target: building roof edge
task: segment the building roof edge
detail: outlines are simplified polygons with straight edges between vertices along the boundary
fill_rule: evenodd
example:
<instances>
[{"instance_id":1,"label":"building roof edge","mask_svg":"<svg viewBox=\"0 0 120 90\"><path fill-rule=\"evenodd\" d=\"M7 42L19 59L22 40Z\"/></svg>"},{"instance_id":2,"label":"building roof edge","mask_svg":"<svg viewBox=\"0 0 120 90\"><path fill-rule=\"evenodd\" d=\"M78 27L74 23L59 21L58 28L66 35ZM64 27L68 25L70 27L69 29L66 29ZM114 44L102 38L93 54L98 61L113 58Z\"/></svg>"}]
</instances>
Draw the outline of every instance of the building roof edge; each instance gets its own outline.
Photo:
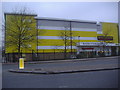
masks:
<instances>
[{"instance_id":1,"label":"building roof edge","mask_svg":"<svg viewBox=\"0 0 120 90\"><path fill-rule=\"evenodd\" d=\"M92 21L84 20L74 19L70 19L58 18L45 17L35 17L36 20L49 20L56 21L60 21L73 22L79 22L83 23L81 22L86 23L90 23L97 24L97 21Z\"/></svg>"},{"instance_id":2,"label":"building roof edge","mask_svg":"<svg viewBox=\"0 0 120 90\"><path fill-rule=\"evenodd\" d=\"M8 15L22 15L19 13L12 13L6 12L3 14ZM24 15L33 16L37 16L37 14L29 14L25 13L27 14L21 14Z\"/></svg>"}]
</instances>

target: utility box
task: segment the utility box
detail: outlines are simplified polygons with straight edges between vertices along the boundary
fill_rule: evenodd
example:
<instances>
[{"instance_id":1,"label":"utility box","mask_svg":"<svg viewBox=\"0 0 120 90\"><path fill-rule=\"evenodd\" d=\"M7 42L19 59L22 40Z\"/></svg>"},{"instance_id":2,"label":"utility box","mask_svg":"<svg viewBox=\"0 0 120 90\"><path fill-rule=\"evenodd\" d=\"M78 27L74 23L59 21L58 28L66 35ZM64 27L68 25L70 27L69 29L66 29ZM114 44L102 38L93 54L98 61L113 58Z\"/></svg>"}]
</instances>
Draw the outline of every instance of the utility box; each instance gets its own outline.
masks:
<instances>
[{"instance_id":1,"label":"utility box","mask_svg":"<svg viewBox=\"0 0 120 90\"><path fill-rule=\"evenodd\" d=\"M24 58L19 58L19 69L24 69Z\"/></svg>"}]
</instances>

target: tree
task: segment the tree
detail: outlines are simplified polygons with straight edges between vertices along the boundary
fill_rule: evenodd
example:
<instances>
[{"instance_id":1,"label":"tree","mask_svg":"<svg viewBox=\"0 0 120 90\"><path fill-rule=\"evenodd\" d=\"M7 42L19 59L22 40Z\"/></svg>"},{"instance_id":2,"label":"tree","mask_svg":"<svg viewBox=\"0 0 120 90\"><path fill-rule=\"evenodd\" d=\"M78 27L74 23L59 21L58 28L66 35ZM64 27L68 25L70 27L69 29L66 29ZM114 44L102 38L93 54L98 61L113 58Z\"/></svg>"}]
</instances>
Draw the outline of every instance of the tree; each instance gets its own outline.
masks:
<instances>
[{"instance_id":1,"label":"tree","mask_svg":"<svg viewBox=\"0 0 120 90\"><path fill-rule=\"evenodd\" d=\"M73 35L73 32L68 29L68 27L65 27L65 30L62 31L60 32L60 36L59 36L62 40L64 45L64 49L63 50L64 50L64 57L66 59L67 58L67 51L68 51L70 45L72 47L73 45L76 45L76 43L73 41L73 37L71 37ZM73 51L71 50L71 51ZM72 39L71 38L72 38ZM72 45L72 46L71 45ZM72 48L71 48L72 49ZM72 53L72 52L71 53Z\"/></svg>"},{"instance_id":2,"label":"tree","mask_svg":"<svg viewBox=\"0 0 120 90\"><path fill-rule=\"evenodd\" d=\"M37 16L33 14L28 12L27 9L28 8L23 8L19 10L17 10L10 14L6 13L5 14L5 26L6 34L5 32L6 38L5 42L6 48L12 48L12 50L17 50L18 56L18 57L22 57L20 53L25 49L28 48L26 49L30 48L32 43L35 42L36 42L36 22L34 18L34 16Z\"/></svg>"},{"instance_id":3,"label":"tree","mask_svg":"<svg viewBox=\"0 0 120 90\"><path fill-rule=\"evenodd\" d=\"M69 45L70 39L70 33L67 29L67 27L65 27L65 30L60 33L60 37L63 41L64 45L64 57L66 60L66 55L67 49Z\"/></svg>"},{"instance_id":4,"label":"tree","mask_svg":"<svg viewBox=\"0 0 120 90\"><path fill-rule=\"evenodd\" d=\"M109 33L110 32L104 32L103 35L103 56L105 56L105 52L106 46L107 43L111 43L111 40L107 40L110 38Z\"/></svg>"}]
</instances>

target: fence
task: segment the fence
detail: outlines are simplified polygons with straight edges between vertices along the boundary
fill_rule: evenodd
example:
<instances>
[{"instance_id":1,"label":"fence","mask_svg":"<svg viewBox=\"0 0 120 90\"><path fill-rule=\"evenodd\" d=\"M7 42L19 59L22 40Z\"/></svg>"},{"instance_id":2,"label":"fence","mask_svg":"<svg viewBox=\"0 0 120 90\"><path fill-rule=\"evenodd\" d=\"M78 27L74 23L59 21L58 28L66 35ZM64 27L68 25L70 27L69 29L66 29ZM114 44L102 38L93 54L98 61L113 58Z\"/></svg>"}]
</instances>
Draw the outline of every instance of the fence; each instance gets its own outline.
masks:
<instances>
[{"instance_id":1,"label":"fence","mask_svg":"<svg viewBox=\"0 0 120 90\"><path fill-rule=\"evenodd\" d=\"M65 53L63 52L56 52L54 49L54 52L48 53L45 52L45 50L42 51L44 52L38 53L34 51L30 51L33 53L21 53L22 57L25 58L25 61L38 61L53 60L68 59L72 58L71 55L71 53L69 52L66 53L66 59L65 57ZM4 63L11 62L18 62L19 59L18 54L18 53L7 53L3 56L4 58L4 62L3 60ZM76 52L74 52L73 51L72 56L76 56Z\"/></svg>"},{"instance_id":2,"label":"fence","mask_svg":"<svg viewBox=\"0 0 120 90\"><path fill-rule=\"evenodd\" d=\"M39 61L54 60L67 59L76 58L89 58L96 57L96 52L81 52L81 53L77 55L76 52L70 53L72 52L67 52L65 56L65 53L63 52L58 52L54 50L54 52L50 53L46 53L44 49L43 52L39 53L32 51L31 52L33 53L20 53L22 54L22 58L23 56L26 60L24 61ZM11 62L18 62L19 59L18 54L19 53L7 53L3 55L3 61L4 63ZM103 53L98 53L98 56L104 56ZM119 50L119 56L120 54L120 48ZM64 57L66 56L66 58Z\"/></svg>"}]
</instances>

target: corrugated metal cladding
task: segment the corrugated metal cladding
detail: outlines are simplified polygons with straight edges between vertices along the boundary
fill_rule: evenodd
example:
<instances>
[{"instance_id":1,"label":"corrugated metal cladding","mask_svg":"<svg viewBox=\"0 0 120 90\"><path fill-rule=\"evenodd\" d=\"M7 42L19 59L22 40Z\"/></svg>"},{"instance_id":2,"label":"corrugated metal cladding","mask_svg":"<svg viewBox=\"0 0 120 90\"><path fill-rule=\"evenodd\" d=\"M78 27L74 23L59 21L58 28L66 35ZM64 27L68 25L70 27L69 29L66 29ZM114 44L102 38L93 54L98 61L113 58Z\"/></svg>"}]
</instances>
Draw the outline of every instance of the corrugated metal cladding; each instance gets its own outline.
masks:
<instances>
[{"instance_id":1,"label":"corrugated metal cladding","mask_svg":"<svg viewBox=\"0 0 120 90\"><path fill-rule=\"evenodd\" d=\"M62 32L64 32L66 29L69 33L70 29L72 32L73 42L77 43L80 42L92 42L90 43L98 42L97 39L97 25L96 23L84 22L80 22L66 21L45 20L39 20L37 21L38 29L41 33L38 35L38 39L40 43L39 43L37 48L40 49L51 49L51 51L59 46L62 49L64 49L64 43L60 37ZM76 45L73 45L73 49L76 49ZM69 47L68 49L70 49Z\"/></svg>"}]
</instances>

